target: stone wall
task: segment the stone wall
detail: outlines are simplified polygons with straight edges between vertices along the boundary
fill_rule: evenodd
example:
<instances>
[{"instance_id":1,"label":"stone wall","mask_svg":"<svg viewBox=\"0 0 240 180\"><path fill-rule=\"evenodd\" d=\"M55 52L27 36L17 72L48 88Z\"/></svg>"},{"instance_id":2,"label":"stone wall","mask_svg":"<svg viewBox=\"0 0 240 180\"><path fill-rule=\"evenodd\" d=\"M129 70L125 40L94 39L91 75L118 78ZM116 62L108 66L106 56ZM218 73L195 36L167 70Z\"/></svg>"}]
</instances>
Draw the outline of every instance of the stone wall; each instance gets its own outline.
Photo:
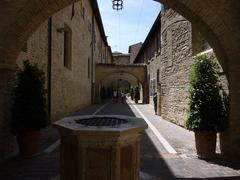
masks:
<instances>
[{"instance_id":1,"label":"stone wall","mask_svg":"<svg viewBox=\"0 0 240 180\"><path fill-rule=\"evenodd\" d=\"M29 60L33 63L37 63L40 68L45 72L46 82L46 90L48 87L49 80L51 84L51 120L53 121L57 120L91 104L92 95L92 91L95 80L95 64L101 62L105 63L112 62L111 50L104 40L105 36L102 32L100 33L99 21L96 17L92 7L90 1L86 0L82 0L61 10L55 14L49 19L42 23L37 29L29 38L23 48L16 61L17 66L22 67L22 60ZM17 152L15 137L10 132L9 119L9 121L0 121L0 159L12 153ZM71 67L64 66L64 34L66 31L66 26L70 29L72 37L71 44ZM4 107L0 107L2 111L6 108L10 108L10 91L12 84L3 82L9 85L9 87L5 87L7 97L9 97L3 101L9 102ZM51 74L48 78L48 74L50 66L48 66L49 62L51 63ZM6 72L6 74L14 74L14 72ZM50 49L51 51L51 60L49 57ZM49 31L51 28L51 37ZM49 47L51 42L51 49Z\"/></svg>"},{"instance_id":2,"label":"stone wall","mask_svg":"<svg viewBox=\"0 0 240 180\"><path fill-rule=\"evenodd\" d=\"M149 86L150 102L153 106L153 101L152 97L153 93L157 91L160 96L158 104L158 114L162 116L165 119L179 125L183 126L186 115L186 111L188 106L188 98L189 76L194 56L204 51L203 46L203 38L196 27L180 15L171 9L163 9L160 18L156 20L145 41L139 53L135 62L146 63L148 66L148 78ZM225 90L228 91L226 76L222 73L220 79ZM161 41L161 46L158 45L157 41ZM214 55L213 51L208 55ZM158 37L160 28L160 38Z\"/></svg>"},{"instance_id":3,"label":"stone wall","mask_svg":"<svg viewBox=\"0 0 240 180\"><path fill-rule=\"evenodd\" d=\"M130 64L130 54L113 54L113 63L117 65L123 65L126 64L124 65Z\"/></svg>"},{"instance_id":4,"label":"stone wall","mask_svg":"<svg viewBox=\"0 0 240 180\"><path fill-rule=\"evenodd\" d=\"M142 42L135 44L129 46L129 52L128 52L130 55L130 64L133 64L133 62L135 59L142 45Z\"/></svg>"},{"instance_id":5,"label":"stone wall","mask_svg":"<svg viewBox=\"0 0 240 180\"><path fill-rule=\"evenodd\" d=\"M18 67L22 67L23 63L21 63L25 60L29 60L32 63L37 63L38 67L44 71L45 75L47 77L48 61L48 20L45 21L45 22L41 24L39 28L32 34L22 48L22 50L18 57L16 62ZM48 79L46 78L46 87L47 88Z\"/></svg>"},{"instance_id":6,"label":"stone wall","mask_svg":"<svg viewBox=\"0 0 240 180\"><path fill-rule=\"evenodd\" d=\"M192 52L191 23L178 14L170 9L162 13L162 19L161 17L162 27L162 37L160 69L161 74L160 78L161 88L161 116L166 119L180 125L184 125L184 118L186 113L188 92L188 80L190 68L192 64Z\"/></svg>"},{"instance_id":7,"label":"stone wall","mask_svg":"<svg viewBox=\"0 0 240 180\"><path fill-rule=\"evenodd\" d=\"M48 20L44 22L28 40L25 44L16 62L18 67L22 67L22 61L26 60L30 60L33 63L37 63L40 68L44 71L45 75L46 78L47 76L47 71L48 63L47 65L48 55L48 24ZM10 123L10 119L6 119L9 121L0 121L0 160L9 156L16 154L18 151L16 141L16 139L11 132ZM8 87L5 88L6 91L3 93L5 98L7 98L8 99L4 101L9 103L4 103L4 107L0 107L1 111L5 112L9 112L8 109L10 109L11 101L11 89L13 86L12 82L8 82ZM11 72L6 70L6 75L11 74L13 80L15 71ZM10 113L4 118L11 117ZM46 89L47 87L47 78L46 80ZM5 99L0 99L3 100Z\"/></svg>"},{"instance_id":8,"label":"stone wall","mask_svg":"<svg viewBox=\"0 0 240 180\"><path fill-rule=\"evenodd\" d=\"M58 119L82 108L90 104L91 102L91 77L94 84L95 80L95 65L93 65L93 70L91 63L95 64L100 62L104 63L111 62L111 49L103 42L96 18L92 19L93 13L91 5L88 1L84 0L74 4L74 6L69 6L60 11L52 16L52 58L51 62L52 66L51 73L51 84L52 88L51 93L51 117L53 121ZM27 52L22 51L18 58L17 63L18 65L22 64L22 60L28 59L32 62L37 62L39 66L44 70L46 78L47 77L48 61L48 19L39 27L35 33L31 36L27 42L27 49L22 48ZM64 67L64 32L60 32L57 30L62 28L67 25L71 29L72 35L72 63L71 68ZM94 41L93 46L93 55L92 52L92 40ZM72 12L74 7L74 13Z\"/></svg>"},{"instance_id":9,"label":"stone wall","mask_svg":"<svg viewBox=\"0 0 240 180\"><path fill-rule=\"evenodd\" d=\"M90 78L88 78L88 60L91 56L91 30L88 29L89 24L91 21L91 9L89 3L83 1L81 6L81 2L75 4L75 14L71 20L72 11L72 7L69 6L52 16L52 75L51 79L52 85L52 97L51 101L52 105L52 109L51 113L54 121L62 117L90 104L91 100L91 87ZM59 33L57 29L65 26L65 24L71 29L72 33L72 65L70 69L64 66L64 33ZM81 15L82 10L81 7L82 5L85 9L85 16Z\"/></svg>"},{"instance_id":10,"label":"stone wall","mask_svg":"<svg viewBox=\"0 0 240 180\"><path fill-rule=\"evenodd\" d=\"M150 102L150 104L154 105L153 104L153 93L157 91L157 87L158 73L158 71L160 75L160 56L155 56L157 57L154 57L152 61L148 64L148 68L149 86Z\"/></svg>"}]
</instances>

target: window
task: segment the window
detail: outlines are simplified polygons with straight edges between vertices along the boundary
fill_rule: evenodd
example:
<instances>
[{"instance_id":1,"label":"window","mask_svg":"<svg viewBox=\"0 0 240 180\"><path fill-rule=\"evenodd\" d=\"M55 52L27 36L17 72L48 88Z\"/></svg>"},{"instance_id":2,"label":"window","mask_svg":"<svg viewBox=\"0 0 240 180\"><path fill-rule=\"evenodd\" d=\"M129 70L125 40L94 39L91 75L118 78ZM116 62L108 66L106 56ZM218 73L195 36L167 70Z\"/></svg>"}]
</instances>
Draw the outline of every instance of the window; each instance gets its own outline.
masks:
<instances>
[{"instance_id":1,"label":"window","mask_svg":"<svg viewBox=\"0 0 240 180\"><path fill-rule=\"evenodd\" d=\"M90 22L89 22L88 26L88 30L91 35L92 26Z\"/></svg>"},{"instance_id":2,"label":"window","mask_svg":"<svg viewBox=\"0 0 240 180\"><path fill-rule=\"evenodd\" d=\"M161 82L160 81L160 77L159 79L160 75L160 72L158 68L157 71L157 83Z\"/></svg>"},{"instance_id":3,"label":"window","mask_svg":"<svg viewBox=\"0 0 240 180\"><path fill-rule=\"evenodd\" d=\"M157 51L159 55L161 52L161 27L160 26L162 25L159 25L157 33L158 43L158 48Z\"/></svg>"},{"instance_id":4,"label":"window","mask_svg":"<svg viewBox=\"0 0 240 180\"><path fill-rule=\"evenodd\" d=\"M69 26L65 24L64 31L64 67L69 68L67 69L71 69L72 65L72 34L71 30Z\"/></svg>"},{"instance_id":5,"label":"window","mask_svg":"<svg viewBox=\"0 0 240 180\"><path fill-rule=\"evenodd\" d=\"M72 10L71 19L72 20L75 14L75 4L73 2L72 6Z\"/></svg>"},{"instance_id":6,"label":"window","mask_svg":"<svg viewBox=\"0 0 240 180\"><path fill-rule=\"evenodd\" d=\"M85 18L85 6L84 8L83 4L81 0L81 6L80 4L81 8L81 15L84 20Z\"/></svg>"},{"instance_id":7,"label":"window","mask_svg":"<svg viewBox=\"0 0 240 180\"><path fill-rule=\"evenodd\" d=\"M157 56L158 52L158 46L159 42L158 44L159 38L158 40L158 36L157 34L155 41L155 53Z\"/></svg>"}]
</instances>

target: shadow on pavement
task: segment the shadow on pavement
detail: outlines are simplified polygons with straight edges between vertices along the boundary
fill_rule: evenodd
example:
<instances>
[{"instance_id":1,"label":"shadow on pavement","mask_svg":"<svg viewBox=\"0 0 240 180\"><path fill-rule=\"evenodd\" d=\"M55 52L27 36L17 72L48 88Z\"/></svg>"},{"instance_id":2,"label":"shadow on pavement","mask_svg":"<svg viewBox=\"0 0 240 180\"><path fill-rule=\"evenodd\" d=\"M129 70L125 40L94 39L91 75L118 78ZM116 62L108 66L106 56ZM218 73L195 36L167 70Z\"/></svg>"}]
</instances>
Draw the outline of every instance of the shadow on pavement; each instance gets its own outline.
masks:
<instances>
[{"instance_id":1,"label":"shadow on pavement","mask_svg":"<svg viewBox=\"0 0 240 180\"><path fill-rule=\"evenodd\" d=\"M174 176L162 157L161 156L149 137L145 131L144 131L141 137L140 144L140 171L149 175L152 176L151 180L158 179L155 177L161 177L161 179L174 179ZM98 113L100 115L106 114L109 115L121 115L132 116L136 117L132 110L126 102L119 103L115 102L110 102L107 107Z\"/></svg>"},{"instance_id":2,"label":"shadow on pavement","mask_svg":"<svg viewBox=\"0 0 240 180\"><path fill-rule=\"evenodd\" d=\"M240 164L238 160L226 158L227 157L223 157L219 154L217 154L215 159L206 161L212 164L220 165L222 166L231 168L236 170L240 170Z\"/></svg>"},{"instance_id":3,"label":"shadow on pavement","mask_svg":"<svg viewBox=\"0 0 240 180\"><path fill-rule=\"evenodd\" d=\"M0 179L7 180L30 180L28 179L37 180L48 180L58 175L60 171L59 164L59 153L57 148L55 151L49 154L41 154L37 156L27 159L23 159L19 157L13 158L6 162L0 164ZM145 131L141 135L140 146L141 151L140 158L140 172L147 178L142 178L141 180L176 179L205 179L203 178L185 178L175 177L174 173L171 170L167 163L164 159L163 154L160 154L151 139ZM99 115L103 114L110 115L117 115L136 116L126 102L116 103L110 102L107 106L98 113ZM240 179L240 177L216 177L214 178L204 178L207 179ZM85 110L85 113L94 112L99 106L94 108L90 110L92 111ZM217 161L216 163L226 163L226 161ZM55 141L54 137L51 141ZM83 112L78 114L84 114ZM47 135L45 138L47 139Z\"/></svg>"}]
</instances>

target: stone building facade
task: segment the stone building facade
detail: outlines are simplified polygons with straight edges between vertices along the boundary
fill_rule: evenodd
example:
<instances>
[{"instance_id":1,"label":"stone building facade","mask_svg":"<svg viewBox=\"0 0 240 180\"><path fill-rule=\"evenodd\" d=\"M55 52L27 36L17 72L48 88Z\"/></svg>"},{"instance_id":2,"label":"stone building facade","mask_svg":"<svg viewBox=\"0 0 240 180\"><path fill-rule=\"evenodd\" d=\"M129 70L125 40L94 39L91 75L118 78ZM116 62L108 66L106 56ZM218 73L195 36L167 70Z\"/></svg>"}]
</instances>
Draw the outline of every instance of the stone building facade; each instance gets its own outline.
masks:
<instances>
[{"instance_id":1,"label":"stone building facade","mask_svg":"<svg viewBox=\"0 0 240 180\"><path fill-rule=\"evenodd\" d=\"M179 125L183 126L186 115L188 100L189 75L194 56L203 51L210 48L210 47L198 31L196 27L176 12L163 6L161 11L149 33L141 49L134 62L137 63L146 63L148 66L148 72L150 103L153 103L152 96L154 92L158 92L158 114L167 120ZM223 76L222 78L226 88L227 89L226 77Z\"/></svg>"},{"instance_id":2,"label":"stone building facade","mask_svg":"<svg viewBox=\"0 0 240 180\"><path fill-rule=\"evenodd\" d=\"M157 89L157 83L159 83L159 77L160 73L159 69L160 65L161 42L161 15L160 12L154 23L144 42L141 47L134 61L134 63L142 63L147 64L148 70L148 74L149 94L150 98L149 101L152 105L153 103L153 94Z\"/></svg>"},{"instance_id":3,"label":"stone building facade","mask_svg":"<svg viewBox=\"0 0 240 180\"><path fill-rule=\"evenodd\" d=\"M183 125L187 107L188 99L188 86L189 82L188 80L190 69L192 65L193 61L192 46L192 26L190 22L180 15L174 11L170 9L162 11L161 24L161 35L162 39L161 43L162 45L160 59L160 78L161 106L160 113L162 117L167 119L177 124Z\"/></svg>"},{"instance_id":4,"label":"stone building facade","mask_svg":"<svg viewBox=\"0 0 240 180\"><path fill-rule=\"evenodd\" d=\"M142 42L140 42L129 46L128 52L130 55L130 64L133 64L134 61L142 45Z\"/></svg>"},{"instance_id":5,"label":"stone building facade","mask_svg":"<svg viewBox=\"0 0 240 180\"><path fill-rule=\"evenodd\" d=\"M92 4L88 1L83 0L65 8L52 16L50 20L45 21L29 39L26 43L26 47L23 50L18 58L18 64L21 64L22 59L28 59L32 62L36 62L44 69L47 80L47 84L51 83L51 116L54 121L62 117L90 104L92 95L91 93L95 80L95 63L111 63L111 51L106 41L105 36L101 22L101 19L97 20L96 15L93 9ZM70 43L70 56L66 57L67 43ZM51 43L51 62L49 62L49 43ZM49 40L49 29L51 29L51 40ZM71 35L70 40L66 39L68 33ZM47 66L51 63L51 69Z\"/></svg>"},{"instance_id":6,"label":"stone building facade","mask_svg":"<svg viewBox=\"0 0 240 180\"><path fill-rule=\"evenodd\" d=\"M17 59L17 65L21 67L23 60L28 60L33 63L37 63L40 68L45 72L47 94L51 120L53 121L57 120L91 104L94 100L95 80L95 65L98 63L112 63L112 56L111 49L108 45L104 31L97 3L96 1L82 0L78 2L66 7L53 15L38 27L38 29L29 37ZM0 159L16 151L14 139L9 131L9 128L5 128L7 131L0 129Z\"/></svg>"},{"instance_id":7,"label":"stone building facade","mask_svg":"<svg viewBox=\"0 0 240 180\"><path fill-rule=\"evenodd\" d=\"M126 64L124 65L129 64L130 64L130 54L126 54L118 52L113 52L113 64L120 65Z\"/></svg>"}]
</instances>

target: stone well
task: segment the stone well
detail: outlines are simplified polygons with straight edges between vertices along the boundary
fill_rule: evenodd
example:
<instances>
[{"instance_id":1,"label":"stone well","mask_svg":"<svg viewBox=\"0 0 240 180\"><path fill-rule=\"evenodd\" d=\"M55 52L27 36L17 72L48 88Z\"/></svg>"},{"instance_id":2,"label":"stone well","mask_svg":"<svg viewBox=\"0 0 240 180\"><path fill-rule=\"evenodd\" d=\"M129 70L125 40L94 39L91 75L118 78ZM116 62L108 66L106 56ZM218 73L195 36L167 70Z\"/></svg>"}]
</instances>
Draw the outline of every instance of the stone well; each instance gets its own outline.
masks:
<instances>
[{"instance_id":1,"label":"stone well","mask_svg":"<svg viewBox=\"0 0 240 180\"><path fill-rule=\"evenodd\" d=\"M59 130L61 137L61 180L135 180L139 179L139 140L140 132L147 128L147 125L143 119L125 116L114 116L116 115L106 116L95 115L93 116L74 116L65 118L54 123L55 127Z\"/></svg>"}]
</instances>

